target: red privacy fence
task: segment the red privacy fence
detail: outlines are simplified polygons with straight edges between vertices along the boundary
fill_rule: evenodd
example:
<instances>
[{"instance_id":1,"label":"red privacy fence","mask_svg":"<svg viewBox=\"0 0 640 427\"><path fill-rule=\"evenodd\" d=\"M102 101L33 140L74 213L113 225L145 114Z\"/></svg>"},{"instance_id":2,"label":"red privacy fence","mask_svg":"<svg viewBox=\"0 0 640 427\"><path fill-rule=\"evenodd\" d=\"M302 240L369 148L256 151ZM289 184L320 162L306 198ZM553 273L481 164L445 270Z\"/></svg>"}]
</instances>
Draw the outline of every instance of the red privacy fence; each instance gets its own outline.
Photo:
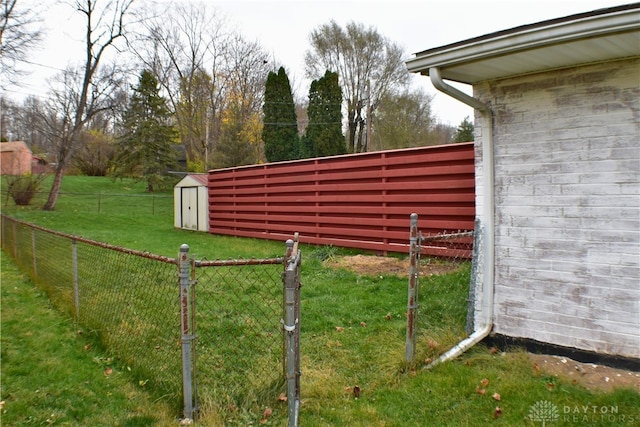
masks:
<instances>
[{"instance_id":1,"label":"red privacy fence","mask_svg":"<svg viewBox=\"0 0 640 427\"><path fill-rule=\"evenodd\" d=\"M240 167L210 171L208 177L210 232L216 234L263 238L280 240L289 238L292 230L299 232L301 243L342 246L384 252L408 252L410 213L418 213L420 220L420 228L425 235L464 230L473 230L475 213L474 151L472 142L450 145L387 151ZM438 248L432 248L431 252L438 254Z\"/></svg>"}]
</instances>

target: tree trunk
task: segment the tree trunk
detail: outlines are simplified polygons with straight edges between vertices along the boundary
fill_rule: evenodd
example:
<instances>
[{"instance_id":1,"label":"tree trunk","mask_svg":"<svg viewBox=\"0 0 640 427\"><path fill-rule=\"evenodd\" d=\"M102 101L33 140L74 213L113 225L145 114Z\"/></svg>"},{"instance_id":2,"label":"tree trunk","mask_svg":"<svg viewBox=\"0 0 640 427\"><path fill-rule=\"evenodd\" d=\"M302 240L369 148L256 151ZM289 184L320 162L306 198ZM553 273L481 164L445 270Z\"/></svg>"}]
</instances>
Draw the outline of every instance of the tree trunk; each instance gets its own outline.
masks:
<instances>
[{"instance_id":1,"label":"tree trunk","mask_svg":"<svg viewBox=\"0 0 640 427\"><path fill-rule=\"evenodd\" d=\"M52 185L47 201L43 207L43 210L48 211L53 211L55 208L60 190L61 189L62 179L64 175L64 163L58 163L55 173Z\"/></svg>"},{"instance_id":2,"label":"tree trunk","mask_svg":"<svg viewBox=\"0 0 640 427\"><path fill-rule=\"evenodd\" d=\"M355 111L349 109L348 114L348 139L347 144L348 142L347 150L348 148L348 153L355 153L355 142L356 130L355 115Z\"/></svg>"}]
</instances>

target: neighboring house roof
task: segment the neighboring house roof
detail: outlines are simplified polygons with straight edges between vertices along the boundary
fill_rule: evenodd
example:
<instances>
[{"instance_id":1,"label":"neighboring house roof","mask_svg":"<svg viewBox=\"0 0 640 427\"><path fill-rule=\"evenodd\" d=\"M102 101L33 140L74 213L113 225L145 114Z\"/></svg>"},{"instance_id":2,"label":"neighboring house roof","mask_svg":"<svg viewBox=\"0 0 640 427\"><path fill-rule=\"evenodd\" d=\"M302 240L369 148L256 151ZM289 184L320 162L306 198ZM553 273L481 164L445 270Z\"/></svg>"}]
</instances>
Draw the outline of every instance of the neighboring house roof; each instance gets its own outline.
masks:
<instances>
[{"instance_id":1,"label":"neighboring house roof","mask_svg":"<svg viewBox=\"0 0 640 427\"><path fill-rule=\"evenodd\" d=\"M32 152L24 141L14 141L0 143L0 174L13 175L18 175L27 174L32 172Z\"/></svg>"},{"instance_id":2,"label":"neighboring house roof","mask_svg":"<svg viewBox=\"0 0 640 427\"><path fill-rule=\"evenodd\" d=\"M540 22L493 33L417 53L414 58L406 62L410 72L419 72L428 76L430 68L439 68L443 79L472 84L482 81L546 70L557 69L580 64L591 63L623 58L640 56L640 3L636 3L588 12Z\"/></svg>"},{"instance_id":3,"label":"neighboring house roof","mask_svg":"<svg viewBox=\"0 0 640 427\"><path fill-rule=\"evenodd\" d=\"M4 142L0 143L0 152L10 152L27 151L31 154L31 151L25 142L21 141L14 141L10 142Z\"/></svg>"}]
</instances>

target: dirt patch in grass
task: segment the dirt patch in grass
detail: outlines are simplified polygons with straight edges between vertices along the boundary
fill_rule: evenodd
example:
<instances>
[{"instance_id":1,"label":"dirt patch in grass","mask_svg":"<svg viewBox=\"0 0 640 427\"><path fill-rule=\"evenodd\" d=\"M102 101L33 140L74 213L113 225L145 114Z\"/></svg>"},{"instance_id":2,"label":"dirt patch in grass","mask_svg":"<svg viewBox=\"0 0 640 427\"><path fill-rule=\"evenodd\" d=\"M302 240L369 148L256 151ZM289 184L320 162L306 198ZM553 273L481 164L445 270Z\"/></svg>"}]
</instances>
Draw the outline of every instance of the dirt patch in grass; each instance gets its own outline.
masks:
<instances>
[{"instance_id":1,"label":"dirt patch in grass","mask_svg":"<svg viewBox=\"0 0 640 427\"><path fill-rule=\"evenodd\" d=\"M530 357L534 371L542 375L547 375L568 381L594 391L609 392L617 388L633 389L640 393L640 372L629 371L591 363L581 363L566 357L534 354L530 354ZM549 382L548 387L553 387L553 383Z\"/></svg>"},{"instance_id":2,"label":"dirt patch in grass","mask_svg":"<svg viewBox=\"0 0 640 427\"><path fill-rule=\"evenodd\" d=\"M329 268L345 269L361 275L375 276L388 275L393 275L403 277L408 277L409 271L409 258L403 258L363 255L357 255L353 256L335 256L324 261L324 265ZM420 272L422 276L436 275L443 274L455 271L460 266L457 264L443 261L421 260Z\"/></svg>"}]
</instances>

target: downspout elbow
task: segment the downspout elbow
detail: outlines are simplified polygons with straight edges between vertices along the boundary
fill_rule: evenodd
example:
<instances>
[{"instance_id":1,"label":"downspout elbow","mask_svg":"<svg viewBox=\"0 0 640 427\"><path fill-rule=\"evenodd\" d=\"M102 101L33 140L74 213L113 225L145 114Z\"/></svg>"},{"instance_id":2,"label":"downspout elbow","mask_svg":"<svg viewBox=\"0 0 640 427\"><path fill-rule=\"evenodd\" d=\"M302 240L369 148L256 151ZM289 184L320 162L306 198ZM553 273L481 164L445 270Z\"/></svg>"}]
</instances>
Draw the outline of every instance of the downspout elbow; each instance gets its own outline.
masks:
<instances>
[{"instance_id":1,"label":"downspout elbow","mask_svg":"<svg viewBox=\"0 0 640 427\"><path fill-rule=\"evenodd\" d=\"M444 82L441 76L439 68L429 68L429 73L430 79L435 88L444 93L485 114L491 114L491 110L487 105L475 98L463 92Z\"/></svg>"}]
</instances>

